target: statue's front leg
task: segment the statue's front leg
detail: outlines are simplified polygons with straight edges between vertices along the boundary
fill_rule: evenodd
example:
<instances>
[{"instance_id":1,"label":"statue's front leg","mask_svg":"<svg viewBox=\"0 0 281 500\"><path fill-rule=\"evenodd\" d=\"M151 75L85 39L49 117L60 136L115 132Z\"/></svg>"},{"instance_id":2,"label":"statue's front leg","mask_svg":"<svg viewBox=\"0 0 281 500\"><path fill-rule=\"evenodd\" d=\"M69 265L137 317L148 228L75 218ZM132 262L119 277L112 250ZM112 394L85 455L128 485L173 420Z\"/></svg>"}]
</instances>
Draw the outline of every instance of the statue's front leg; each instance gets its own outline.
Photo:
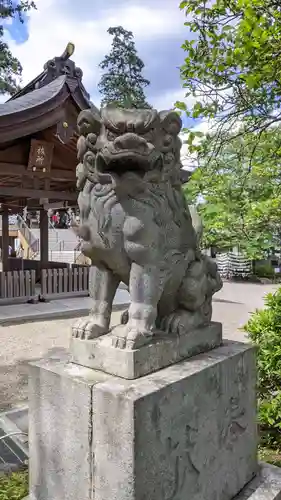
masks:
<instances>
[{"instance_id":1,"label":"statue's front leg","mask_svg":"<svg viewBox=\"0 0 281 500\"><path fill-rule=\"evenodd\" d=\"M131 303L128 310L128 323L113 328L113 345L116 347L134 349L146 344L151 340L155 327L155 323L157 315L157 308L163 289L163 274L156 265L140 265L136 263L132 263L130 275L129 288Z\"/></svg>"},{"instance_id":2,"label":"statue's front leg","mask_svg":"<svg viewBox=\"0 0 281 500\"><path fill-rule=\"evenodd\" d=\"M90 268L89 287L90 296L93 300L92 308L88 317L77 320L72 329L72 335L77 338L91 340L107 333L108 333L110 323L113 301L119 282L118 278L108 269L104 267L97 267L93 266Z\"/></svg>"}]
</instances>

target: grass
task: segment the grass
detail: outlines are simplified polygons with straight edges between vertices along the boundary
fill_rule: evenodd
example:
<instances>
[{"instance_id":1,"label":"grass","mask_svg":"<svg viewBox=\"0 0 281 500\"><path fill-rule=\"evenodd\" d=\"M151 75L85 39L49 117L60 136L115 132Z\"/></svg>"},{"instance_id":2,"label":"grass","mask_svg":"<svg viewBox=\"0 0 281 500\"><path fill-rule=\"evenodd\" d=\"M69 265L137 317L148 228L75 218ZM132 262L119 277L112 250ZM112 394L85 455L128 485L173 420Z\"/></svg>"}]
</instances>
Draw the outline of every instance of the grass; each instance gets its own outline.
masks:
<instances>
[{"instance_id":1,"label":"grass","mask_svg":"<svg viewBox=\"0 0 281 500\"><path fill-rule=\"evenodd\" d=\"M274 465L278 467L281 467L281 451L279 450L275 450L265 447L260 447L259 452L259 460Z\"/></svg>"},{"instance_id":2,"label":"grass","mask_svg":"<svg viewBox=\"0 0 281 500\"><path fill-rule=\"evenodd\" d=\"M28 495L28 471L24 471L20 472L16 472L9 474L0 477L0 500L21 500Z\"/></svg>"}]
</instances>

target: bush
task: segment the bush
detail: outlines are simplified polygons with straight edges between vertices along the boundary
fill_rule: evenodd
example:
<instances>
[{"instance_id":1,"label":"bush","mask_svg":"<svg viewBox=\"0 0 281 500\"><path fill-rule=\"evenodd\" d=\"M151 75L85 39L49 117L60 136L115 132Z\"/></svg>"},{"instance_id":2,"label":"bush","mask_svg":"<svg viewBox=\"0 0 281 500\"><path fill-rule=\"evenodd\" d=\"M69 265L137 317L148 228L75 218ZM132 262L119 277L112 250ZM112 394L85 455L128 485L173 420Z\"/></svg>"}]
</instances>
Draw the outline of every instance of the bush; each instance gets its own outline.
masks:
<instances>
[{"instance_id":1,"label":"bush","mask_svg":"<svg viewBox=\"0 0 281 500\"><path fill-rule=\"evenodd\" d=\"M5 475L0 478L0 500L21 500L28 495L28 471L24 471L22 472L16 472L9 475Z\"/></svg>"},{"instance_id":2,"label":"bush","mask_svg":"<svg viewBox=\"0 0 281 500\"><path fill-rule=\"evenodd\" d=\"M258 348L257 357L258 379L257 389L258 391L258 415L262 444L275 448L281 448L281 287L276 293L267 295L265 299L265 309L256 311L245 326L245 329L250 339Z\"/></svg>"},{"instance_id":3,"label":"bush","mask_svg":"<svg viewBox=\"0 0 281 500\"><path fill-rule=\"evenodd\" d=\"M255 273L256 276L262 278L274 279L276 277L274 269L270 263L267 264L259 265L256 266Z\"/></svg>"}]
</instances>

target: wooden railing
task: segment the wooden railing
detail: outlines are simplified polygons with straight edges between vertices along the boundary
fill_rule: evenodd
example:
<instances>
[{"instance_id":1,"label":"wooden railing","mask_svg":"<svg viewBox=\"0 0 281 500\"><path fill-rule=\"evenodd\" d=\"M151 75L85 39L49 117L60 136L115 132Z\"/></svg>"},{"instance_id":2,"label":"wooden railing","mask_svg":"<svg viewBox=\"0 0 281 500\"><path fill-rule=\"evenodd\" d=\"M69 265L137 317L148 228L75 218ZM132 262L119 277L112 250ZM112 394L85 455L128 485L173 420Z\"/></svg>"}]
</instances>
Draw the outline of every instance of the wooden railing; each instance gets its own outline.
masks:
<instances>
[{"instance_id":1,"label":"wooden railing","mask_svg":"<svg viewBox=\"0 0 281 500\"><path fill-rule=\"evenodd\" d=\"M41 289L40 300L81 296L89 296L89 267L80 267L76 267L60 269L43 269L41 273Z\"/></svg>"},{"instance_id":2,"label":"wooden railing","mask_svg":"<svg viewBox=\"0 0 281 500\"><path fill-rule=\"evenodd\" d=\"M10 304L30 302L31 301L36 300L35 283L35 270L28 270L24 271L16 271L0 272L0 304Z\"/></svg>"}]
</instances>

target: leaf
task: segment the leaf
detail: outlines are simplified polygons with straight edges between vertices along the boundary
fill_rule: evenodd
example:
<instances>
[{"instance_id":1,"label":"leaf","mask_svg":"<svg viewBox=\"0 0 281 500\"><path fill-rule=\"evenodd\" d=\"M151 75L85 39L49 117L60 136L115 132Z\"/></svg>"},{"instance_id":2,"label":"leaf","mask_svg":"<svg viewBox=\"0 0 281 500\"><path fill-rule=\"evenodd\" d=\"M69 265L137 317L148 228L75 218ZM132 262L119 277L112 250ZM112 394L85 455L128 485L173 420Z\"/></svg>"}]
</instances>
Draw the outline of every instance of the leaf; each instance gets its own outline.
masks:
<instances>
[{"instance_id":1,"label":"leaf","mask_svg":"<svg viewBox=\"0 0 281 500\"><path fill-rule=\"evenodd\" d=\"M186 111L187 110L187 106L184 102L178 101L176 101L174 105L174 107L182 111Z\"/></svg>"}]
</instances>

